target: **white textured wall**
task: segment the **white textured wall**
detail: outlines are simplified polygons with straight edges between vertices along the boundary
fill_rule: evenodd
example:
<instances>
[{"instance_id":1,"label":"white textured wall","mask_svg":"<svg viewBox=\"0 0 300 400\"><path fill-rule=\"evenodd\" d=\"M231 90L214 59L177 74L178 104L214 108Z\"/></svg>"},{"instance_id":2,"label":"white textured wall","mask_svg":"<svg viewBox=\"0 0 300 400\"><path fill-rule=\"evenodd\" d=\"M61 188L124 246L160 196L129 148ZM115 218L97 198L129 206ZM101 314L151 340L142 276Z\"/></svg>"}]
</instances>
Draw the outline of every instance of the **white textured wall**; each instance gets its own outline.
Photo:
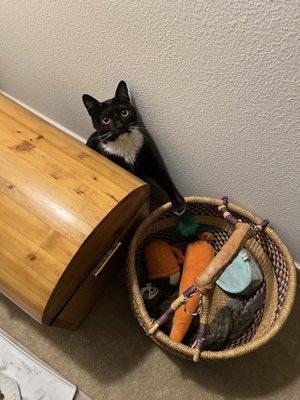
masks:
<instances>
[{"instance_id":1,"label":"white textured wall","mask_svg":"<svg viewBox=\"0 0 300 400\"><path fill-rule=\"evenodd\" d=\"M81 94L87 92L101 99L112 96L119 79L126 80L146 125L159 144L171 172L182 192L187 195L202 194L219 197L226 194L235 202L251 209L259 215L269 217L273 225L287 242L298 260L300 256L297 240L299 235L299 169L299 131L297 134L296 89L296 0L251 0L177 1L155 0L134 1L66 0L62 1L18 0L1 0L0 10L1 48L1 65L0 88L84 137L88 137L92 130L90 122L81 102Z\"/></svg>"}]
</instances>

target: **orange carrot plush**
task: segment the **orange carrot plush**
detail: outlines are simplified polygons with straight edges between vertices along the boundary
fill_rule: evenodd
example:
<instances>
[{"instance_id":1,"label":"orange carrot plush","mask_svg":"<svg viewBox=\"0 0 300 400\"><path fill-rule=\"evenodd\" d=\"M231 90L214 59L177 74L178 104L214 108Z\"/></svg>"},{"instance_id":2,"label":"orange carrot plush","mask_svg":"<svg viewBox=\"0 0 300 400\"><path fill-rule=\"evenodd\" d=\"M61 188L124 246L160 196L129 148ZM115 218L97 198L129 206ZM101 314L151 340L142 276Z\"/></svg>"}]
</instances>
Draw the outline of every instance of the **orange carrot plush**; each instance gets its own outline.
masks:
<instances>
[{"instance_id":1,"label":"orange carrot plush","mask_svg":"<svg viewBox=\"0 0 300 400\"><path fill-rule=\"evenodd\" d=\"M200 235L198 240L188 245L187 247L181 280L179 290L179 294L183 293L187 288L194 284L197 277L210 263L214 256L214 249L210 243L207 243L213 239L212 234L205 232ZM175 313L173 320L170 338L178 342L182 341L192 321L193 316L188 313L194 313L197 309L199 302L199 296L195 295L188 300L184 310L184 306L180 307Z\"/></svg>"},{"instance_id":2,"label":"orange carrot plush","mask_svg":"<svg viewBox=\"0 0 300 400\"><path fill-rule=\"evenodd\" d=\"M152 241L146 246L145 251L146 267L147 265L148 276L150 279L169 278L170 285L178 285L180 277L180 266L178 266L184 262L184 257L181 252L177 247L170 245L166 242L162 240L157 239Z\"/></svg>"}]
</instances>

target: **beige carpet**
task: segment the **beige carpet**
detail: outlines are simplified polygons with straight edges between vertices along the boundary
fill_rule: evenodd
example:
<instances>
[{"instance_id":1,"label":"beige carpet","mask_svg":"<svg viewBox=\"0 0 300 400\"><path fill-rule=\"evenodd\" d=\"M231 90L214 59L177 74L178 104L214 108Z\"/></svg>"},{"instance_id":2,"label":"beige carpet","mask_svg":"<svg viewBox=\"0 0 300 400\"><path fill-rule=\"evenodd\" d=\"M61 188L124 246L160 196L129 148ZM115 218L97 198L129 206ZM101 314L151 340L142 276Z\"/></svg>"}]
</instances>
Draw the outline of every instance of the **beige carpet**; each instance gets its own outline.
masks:
<instances>
[{"instance_id":1,"label":"beige carpet","mask_svg":"<svg viewBox=\"0 0 300 400\"><path fill-rule=\"evenodd\" d=\"M94 309L80 330L73 333L55 328L41 327L4 297L0 297L0 326L31 351L76 385L93 400L162 399L174 400L185 399L217 400L222 399L253 399L294 400L299 399L300 387L300 302L299 295L291 317L283 330L268 346L244 358L223 362L205 363L198 365L176 358L157 347L142 331L131 313L125 287L120 276L106 292L101 302Z\"/></svg>"}]
</instances>

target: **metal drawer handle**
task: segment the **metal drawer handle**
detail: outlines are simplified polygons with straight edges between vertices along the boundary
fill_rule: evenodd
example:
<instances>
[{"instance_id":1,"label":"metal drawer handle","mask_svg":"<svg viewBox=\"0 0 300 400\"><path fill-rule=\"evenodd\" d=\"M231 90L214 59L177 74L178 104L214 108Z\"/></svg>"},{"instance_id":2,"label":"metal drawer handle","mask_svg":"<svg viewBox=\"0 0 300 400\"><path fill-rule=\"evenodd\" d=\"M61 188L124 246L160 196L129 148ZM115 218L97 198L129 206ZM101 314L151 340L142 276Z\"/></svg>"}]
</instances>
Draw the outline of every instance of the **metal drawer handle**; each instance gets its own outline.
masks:
<instances>
[{"instance_id":1,"label":"metal drawer handle","mask_svg":"<svg viewBox=\"0 0 300 400\"><path fill-rule=\"evenodd\" d=\"M121 242L117 242L116 244L112 246L112 247L107 253L100 261L97 267L97 269L95 273L94 274L95 277L99 277L97 276L102 272L106 265L115 253L118 250L122 243Z\"/></svg>"}]
</instances>

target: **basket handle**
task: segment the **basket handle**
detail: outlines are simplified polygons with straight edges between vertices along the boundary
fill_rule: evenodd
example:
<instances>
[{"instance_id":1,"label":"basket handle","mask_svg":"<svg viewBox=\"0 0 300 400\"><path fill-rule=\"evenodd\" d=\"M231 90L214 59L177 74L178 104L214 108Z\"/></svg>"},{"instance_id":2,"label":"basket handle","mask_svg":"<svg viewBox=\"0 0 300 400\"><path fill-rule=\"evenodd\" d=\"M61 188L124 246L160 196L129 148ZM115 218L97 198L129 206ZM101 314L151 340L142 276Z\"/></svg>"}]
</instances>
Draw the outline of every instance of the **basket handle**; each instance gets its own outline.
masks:
<instances>
[{"instance_id":1,"label":"basket handle","mask_svg":"<svg viewBox=\"0 0 300 400\"><path fill-rule=\"evenodd\" d=\"M218 210L222 213L224 218L227 222L235 227L233 232L227 242L223 245L221 249L212 260L206 269L196 278L195 285L202 293L205 288L209 288L217 280L220 275L235 258L237 256L241 249L248 240L253 237L259 232L265 229L269 222L268 220L263 220L261 224L253 227L248 224L243 222L230 213L228 206L228 197L222 197L223 204L218 207Z\"/></svg>"},{"instance_id":2,"label":"basket handle","mask_svg":"<svg viewBox=\"0 0 300 400\"><path fill-rule=\"evenodd\" d=\"M238 222L235 227L235 229L228 240L221 249L215 256L205 270L196 278L195 285L203 294L205 289L210 287L218 278L223 271L233 260L238 254L241 249L247 240L248 240L256 234L250 226L246 223Z\"/></svg>"}]
</instances>

